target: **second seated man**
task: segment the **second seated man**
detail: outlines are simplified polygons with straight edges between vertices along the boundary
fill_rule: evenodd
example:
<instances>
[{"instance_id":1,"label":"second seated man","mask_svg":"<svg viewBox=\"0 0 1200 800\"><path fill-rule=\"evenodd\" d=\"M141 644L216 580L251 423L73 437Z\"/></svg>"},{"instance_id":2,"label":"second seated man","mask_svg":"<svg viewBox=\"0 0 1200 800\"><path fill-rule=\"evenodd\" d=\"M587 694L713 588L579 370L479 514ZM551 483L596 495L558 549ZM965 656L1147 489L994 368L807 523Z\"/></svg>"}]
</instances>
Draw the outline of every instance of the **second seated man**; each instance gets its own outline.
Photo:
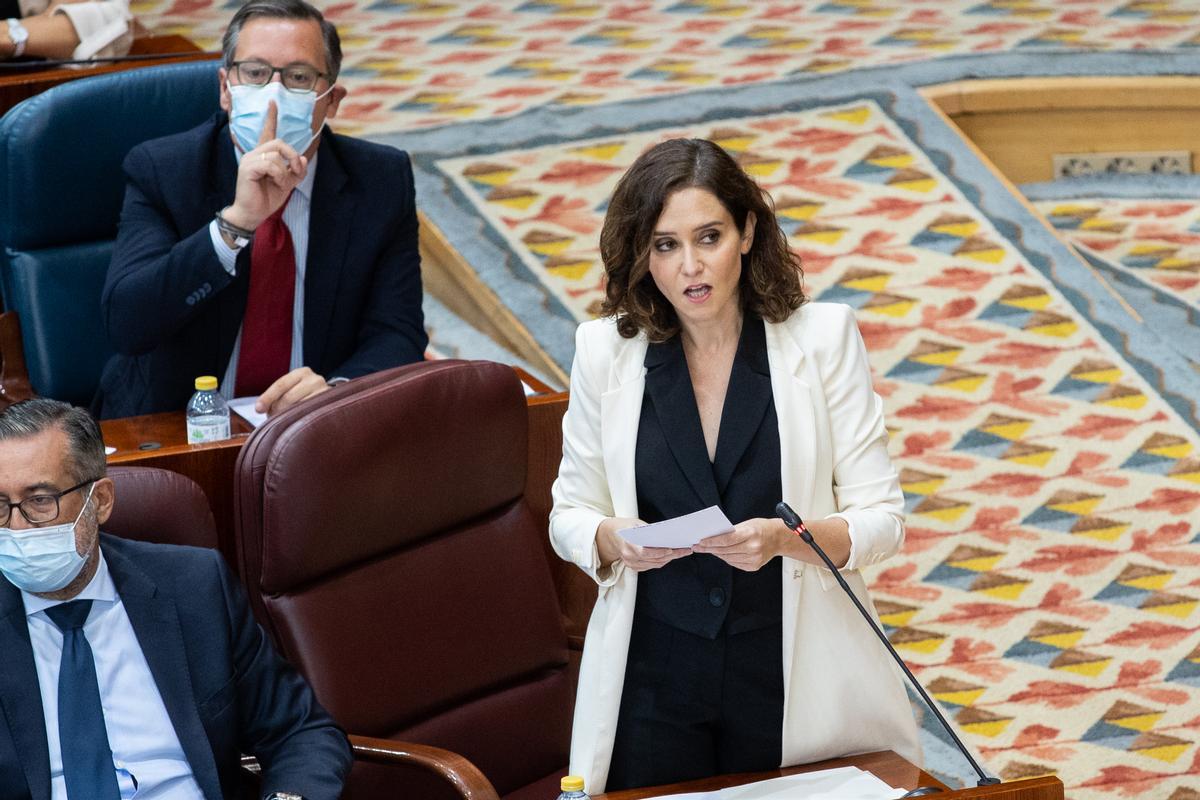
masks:
<instances>
[{"instance_id":1,"label":"second seated man","mask_svg":"<svg viewBox=\"0 0 1200 800\"><path fill-rule=\"evenodd\" d=\"M259 395L259 412L277 413L341 381L422 359L427 342L423 321L417 215L411 163L403 151L324 131L325 121L334 117L347 91L336 82L342 56L337 29L305 0L253 0L236 12L223 38L223 67L219 69L221 113L190 131L144 143L131 151L124 164L127 182L120 227L102 297L102 314L115 355L105 367L93 409L104 419L183 409L198 375L217 375L225 397Z\"/></svg>"}]
</instances>

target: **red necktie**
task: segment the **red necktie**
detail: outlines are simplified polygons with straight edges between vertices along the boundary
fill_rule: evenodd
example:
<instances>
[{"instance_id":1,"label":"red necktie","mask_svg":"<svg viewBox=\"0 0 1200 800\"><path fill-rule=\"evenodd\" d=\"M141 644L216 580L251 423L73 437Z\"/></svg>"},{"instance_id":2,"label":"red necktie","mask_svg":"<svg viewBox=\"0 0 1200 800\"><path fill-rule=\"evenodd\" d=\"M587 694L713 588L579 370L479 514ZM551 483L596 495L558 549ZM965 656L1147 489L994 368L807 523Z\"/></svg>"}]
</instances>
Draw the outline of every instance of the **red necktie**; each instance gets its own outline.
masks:
<instances>
[{"instance_id":1,"label":"red necktie","mask_svg":"<svg viewBox=\"0 0 1200 800\"><path fill-rule=\"evenodd\" d=\"M296 274L295 255L292 237L282 218L290 197L257 228L252 245L250 282L246 309L243 321L235 388L235 396L258 396L275 381L289 371L292 350L293 312Z\"/></svg>"}]
</instances>

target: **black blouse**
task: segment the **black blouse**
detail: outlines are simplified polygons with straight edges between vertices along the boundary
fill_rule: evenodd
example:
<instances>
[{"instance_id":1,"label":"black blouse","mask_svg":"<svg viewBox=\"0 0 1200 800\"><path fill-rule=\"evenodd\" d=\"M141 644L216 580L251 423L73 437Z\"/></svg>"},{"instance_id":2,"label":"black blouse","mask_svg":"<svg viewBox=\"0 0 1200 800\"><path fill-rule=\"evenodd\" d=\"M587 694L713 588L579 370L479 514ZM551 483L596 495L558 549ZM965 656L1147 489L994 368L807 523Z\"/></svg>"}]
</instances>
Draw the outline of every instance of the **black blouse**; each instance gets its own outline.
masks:
<instances>
[{"instance_id":1,"label":"black blouse","mask_svg":"<svg viewBox=\"0 0 1200 800\"><path fill-rule=\"evenodd\" d=\"M679 335L662 344L649 344L645 360L647 372L636 447L635 466L639 515L648 524L718 505L733 524L755 517L771 518L782 495L779 431L769 372L764 323L756 317L746 316L726 391L714 461L709 461L690 375ZM754 573L735 569L711 554L695 554L639 574L635 615L645 615L676 628L708 639L773 626L782 627L781 559L776 557Z\"/></svg>"}]
</instances>

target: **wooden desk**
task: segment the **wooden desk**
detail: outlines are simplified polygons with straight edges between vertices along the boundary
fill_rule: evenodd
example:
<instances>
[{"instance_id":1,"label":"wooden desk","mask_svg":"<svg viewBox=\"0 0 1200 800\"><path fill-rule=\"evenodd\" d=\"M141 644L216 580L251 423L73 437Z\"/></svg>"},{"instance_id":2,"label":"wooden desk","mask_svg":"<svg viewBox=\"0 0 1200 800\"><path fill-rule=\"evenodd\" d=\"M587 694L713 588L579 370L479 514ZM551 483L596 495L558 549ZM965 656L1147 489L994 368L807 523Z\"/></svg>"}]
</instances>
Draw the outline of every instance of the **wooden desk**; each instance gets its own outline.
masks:
<instances>
[{"instance_id":1,"label":"wooden desk","mask_svg":"<svg viewBox=\"0 0 1200 800\"><path fill-rule=\"evenodd\" d=\"M129 55L152 57L78 67L39 67L36 61L25 62L29 67L0 67L0 116L19 103L56 85L86 77L169 63L214 59L220 54L204 52L186 37L175 35L157 36L148 31L134 39Z\"/></svg>"},{"instance_id":2,"label":"wooden desk","mask_svg":"<svg viewBox=\"0 0 1200 800\"><path fill-rule=\"evenodd\" d=\"M185 413L180 411L101 422L101 431L106 445L118 450L107 458L110 465L122 465L155 467L183 474L196 482L206 494L213 512L218 535L219 548L232 568L237 569L233 535L234 467L242 446L252 430L251 426L235 414L231 414L232 439L200 445L187 444Z\"/></svg>"},{"instance_id":3,"label":"wooden desk","mask_svg":"<svg viewBox=\"0 0 1200 800\"><path fill-rule=\"evenodd\" d=\"M923 786L936 786L946 790L928 797L934 798L989 798L993 800L1064 800L1063 785L1058 778L1050 776L984 787L975 787L959 790L951 790L927 773L892 752L881 752L825 761L814 764L760 773L723 776L653 788L630 790L592 795L592 800L640 800L664 795L715 790L757 781L836 767L854 766L872 773L891 786L908 790Z\"/></svg>"}]
</instances>

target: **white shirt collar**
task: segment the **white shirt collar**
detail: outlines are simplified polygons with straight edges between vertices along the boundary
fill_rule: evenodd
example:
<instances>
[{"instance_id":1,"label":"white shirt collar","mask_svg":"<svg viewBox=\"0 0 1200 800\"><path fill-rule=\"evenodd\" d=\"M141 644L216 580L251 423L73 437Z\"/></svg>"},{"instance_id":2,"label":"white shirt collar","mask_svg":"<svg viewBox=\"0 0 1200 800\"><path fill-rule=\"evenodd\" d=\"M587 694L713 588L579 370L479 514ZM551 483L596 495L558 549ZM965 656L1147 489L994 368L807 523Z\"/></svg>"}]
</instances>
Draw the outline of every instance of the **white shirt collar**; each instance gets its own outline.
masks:
<instances>
[{"instance_id":1,"label":"white shirt collar","mask_svg":"<svg viewBox=\"0 0 1200 800\"><path fill-rule=\"evenodd\" d=\"M119 597L109 571L102 550L98 556L97 570L90 581L78 595L71 600L88 599L95 601L114 603L118 601ZM27 618L38 612L68 601L51 600L26 592L22 589L21 593Z\"/></svg>"},{"instance_id":2,"label":"white shirt collar","mask_svg":"<svg viewBox=\"0 0 1200 800\"><path fill-rule=\"evenodd\" d=\"M300 193L305 199L311 201L312 191L315 178L316 168L319 154L315 151L308 164L308 168L304 179L295 187L295 191Z\"/></svg>"}]
</instances>

